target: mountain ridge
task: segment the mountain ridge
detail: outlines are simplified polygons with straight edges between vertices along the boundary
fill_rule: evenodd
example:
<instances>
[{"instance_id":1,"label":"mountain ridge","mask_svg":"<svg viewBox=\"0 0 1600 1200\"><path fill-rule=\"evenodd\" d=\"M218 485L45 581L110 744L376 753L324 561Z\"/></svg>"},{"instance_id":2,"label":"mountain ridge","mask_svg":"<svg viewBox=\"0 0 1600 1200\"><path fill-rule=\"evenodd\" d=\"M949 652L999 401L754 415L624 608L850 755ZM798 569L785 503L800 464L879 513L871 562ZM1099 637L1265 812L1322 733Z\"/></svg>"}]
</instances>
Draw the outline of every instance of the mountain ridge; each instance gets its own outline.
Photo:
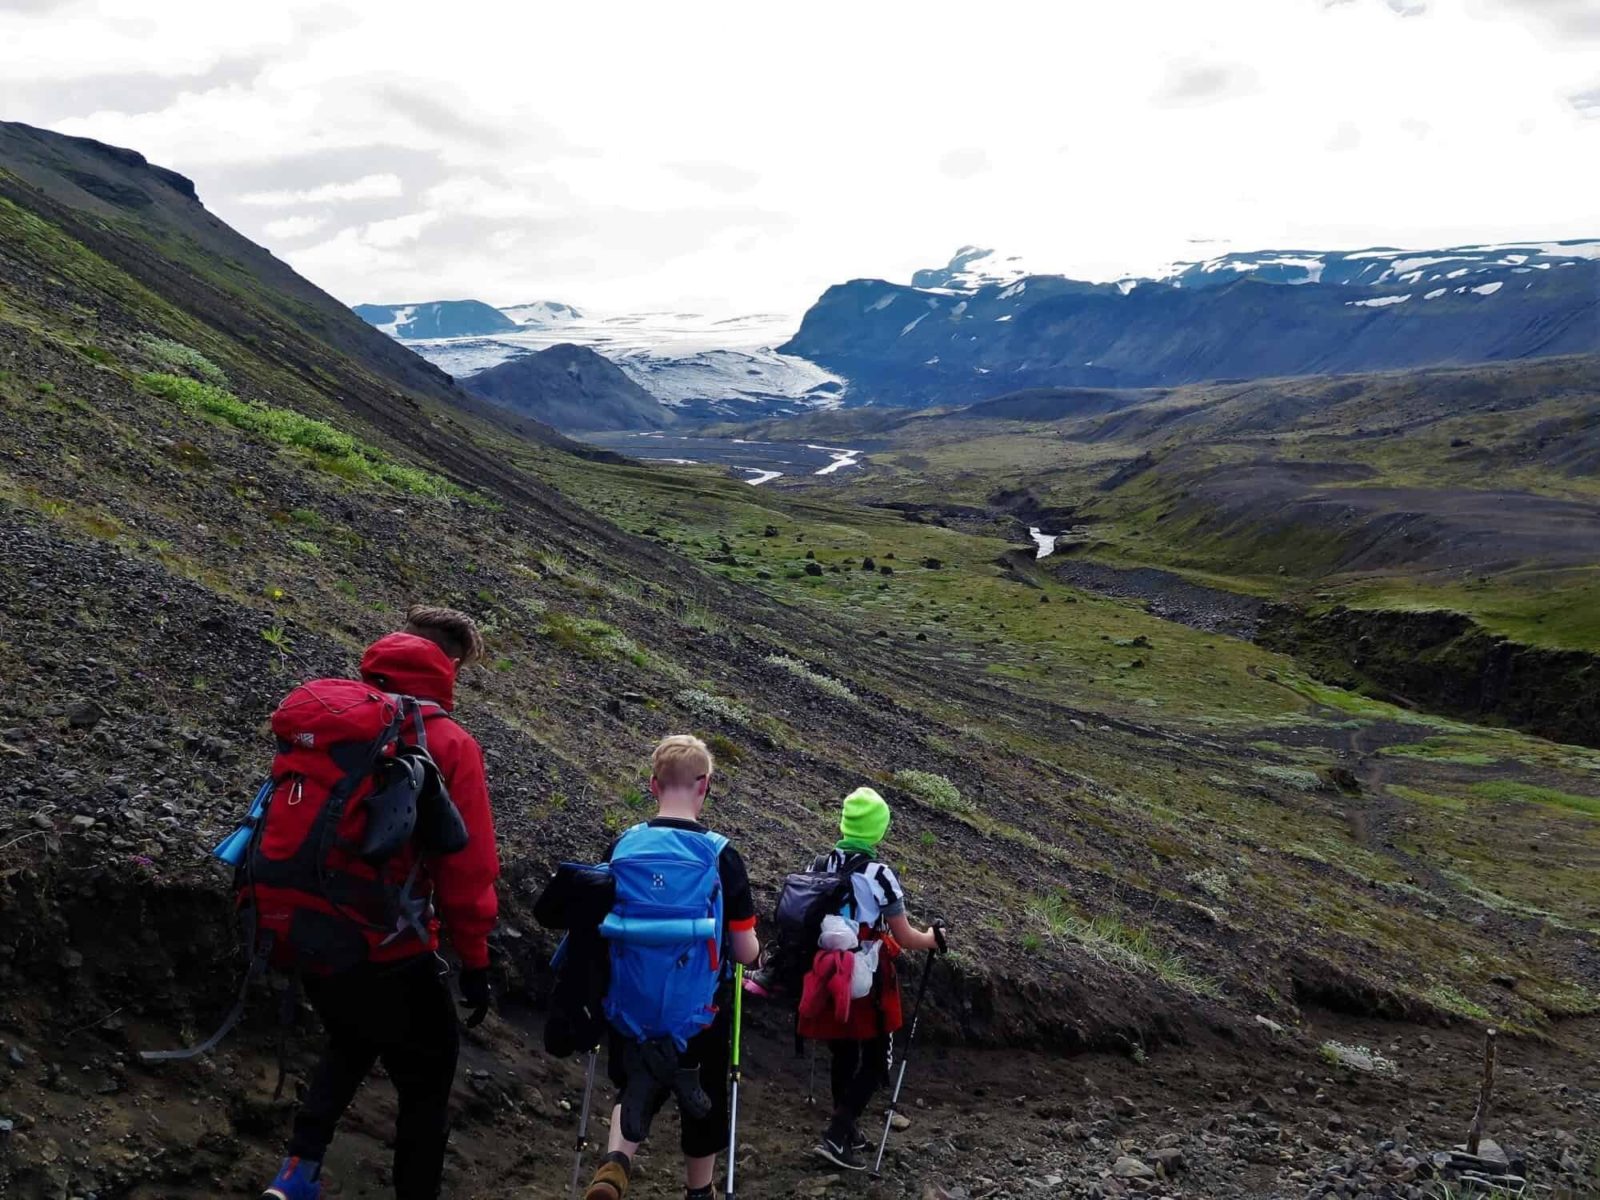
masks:
<instances>
[{"instance_id":1,"label":"mountain ridge","mask_svg":"<svg viewBox=\"0 0 1600 1200\"><path fill-rule=\"evenodd\" d=\"M973 402L1016 391L1044 387L1143 388L1218 380L1387 370L1589 352L1600 349L1600 256L1600 243L1573 243L1583 254L1550 253L1547 259L1491 247L1470 262L1458 255L1412 253L1385 258L1362 251L1323 282L1287 282L1257 270L1267 255L1237 256L1185 267L1174 282L1141 280L1102 284L1040 274L985 283L960 291L861 279L830 287L806 314L795 337L777 349L820 363L853 381L849 402L914 406Z\"/></svg>"}]
</instances>

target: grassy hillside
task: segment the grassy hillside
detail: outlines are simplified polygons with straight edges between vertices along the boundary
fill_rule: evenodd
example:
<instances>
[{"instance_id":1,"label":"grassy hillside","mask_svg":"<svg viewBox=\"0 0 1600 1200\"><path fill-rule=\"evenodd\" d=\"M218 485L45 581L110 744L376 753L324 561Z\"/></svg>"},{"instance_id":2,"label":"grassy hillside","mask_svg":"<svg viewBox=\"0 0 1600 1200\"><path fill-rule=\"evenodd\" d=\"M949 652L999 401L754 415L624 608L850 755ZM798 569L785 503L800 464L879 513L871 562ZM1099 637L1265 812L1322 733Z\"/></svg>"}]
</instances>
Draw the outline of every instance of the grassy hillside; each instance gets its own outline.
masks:
<instances>
[{"instance_id":1,"label":"grassy hillside","mask_svg":"<svg viewBox=\"0 0 1600 1200\"><path fill-rule=\"evenodd\" d=\"M350 669L360 648L416 600L459 604L483 618L492 658L462 681L461 715L486 744L507 873L499 980L513 1000L538 1004L548 947L526 910L553 862L591 856L644 811L643 758L654 738L687 727L708 736L724 767L711 817L744 848L764 908L785 870L831 840L838 797L865 780L896 806L893 851L920 915L946 915L959 950L937 974L934 1037L972 1045L1108 1051L1130 1072L1179 1044L1261 1047L1263 1014L1289 1030L1260 1060L1286 1086L1350 1014L1440 1023L1491 1020L1540 1039L1599 1009L1600 757L1593 752L1406 712L1319 684L1287 658L1068 587L993 533L925 524L821 494L759 491L706 471L660 471L578 457L545 429L506 425L279 264L268 269L166 176L116 153L6 129L0 147L0 618L0 978L6 1038L29 1048L0 1081L6 1107L28 1119L0 1177L21 1194L212 1195L245 1187L284 1125L264 1057L270 1012L217 1063L146 1073L126 1053L190 1034L224 1008L236 974L224 891L203 852L231 826L269 757L264 718L298 679ZM561 1068L529 1057L513 1013L475 1043L452 1177L465 1195L500 1195L567 1145ZM880 477L896 495L914 492L909 460L922 456L937 487L944 447L909 450ZM765 1194L790 1194L805 1169L777 1163ZM954 1151L950 1169L981 1170L986 1149ZM1094 439L1077 441L1109 471L1118 457Z\"/></svg>"},{"instance_id":2,"label":"grassy hillside","mask_svg":"<svg viewBox=\"0 0 1600 1200\"><path fill-rule=\"evenodd\" d=\"M868 500L995 507L995 497L1015 492L1083 527L1095 557L1108 562L1163 566L1252 594L1288 597L1315 605L1444 609L1466 613L1491 632L1541 647L1600 650L1595 565L1600 559L1600 359L1581 357L1490 367L1328 379L1263 381L1180 389L1105 412L1092 409L1053 420L978 419L983 409L907 423L889 436L855 495Z\"/></svg>"}]
</instances>

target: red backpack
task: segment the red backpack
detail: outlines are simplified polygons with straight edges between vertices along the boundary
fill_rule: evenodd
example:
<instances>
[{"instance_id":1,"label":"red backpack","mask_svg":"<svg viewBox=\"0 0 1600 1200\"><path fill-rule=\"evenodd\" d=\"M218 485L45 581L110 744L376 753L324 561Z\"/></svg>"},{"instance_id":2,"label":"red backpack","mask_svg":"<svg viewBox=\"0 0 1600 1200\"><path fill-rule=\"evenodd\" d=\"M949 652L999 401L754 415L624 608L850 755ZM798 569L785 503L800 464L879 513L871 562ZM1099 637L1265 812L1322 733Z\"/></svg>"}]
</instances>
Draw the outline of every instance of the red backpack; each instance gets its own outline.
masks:
<instances>
[{"instance_id":1,"label":"red backpack","mask_svg":"<svg viewBox=\"0 0 1600 1200\"><path fill-rule=\"evenodd\" d=\"M442 712L437 704L386 693L361 681L321 678L294 689L279 706L270 722L277 742L268 796L236 878L238 902L255 931L257 951L275 967L328 975L368 962L375 951L414 937L425 947L431 944L432 893L415 891L422 853L449 854L465 847L468 833L427 750L424 708Z\"/></svg>"},{"instance_id":2,"label":"red backpack","mask_svg":"<svg viewBox=\"0 0 1600 1200\"><path fill-rule=\"evenodd\" d=\"M248 969L235 1004L214 1034L190 1049L139 1052L145 1063L187 1060L214 1049L243 1016L252 982L271 968L328 975L361 966L377 952L416 937L424 950L432 944L432 893L415 889L423 856L455 853L466 847L469 834L427 749L425 717L444 712L436 703L384 692L365 683L346 679L319 679L298 687L282 701L270 722L278 744L271 771L244 823L212 853L235 866L236 898L246 936ZM286 1025L296 990L284 989ZM284 1068L281 1060L278 1091L284 1086Z\"/></svg>"}]
</instances>

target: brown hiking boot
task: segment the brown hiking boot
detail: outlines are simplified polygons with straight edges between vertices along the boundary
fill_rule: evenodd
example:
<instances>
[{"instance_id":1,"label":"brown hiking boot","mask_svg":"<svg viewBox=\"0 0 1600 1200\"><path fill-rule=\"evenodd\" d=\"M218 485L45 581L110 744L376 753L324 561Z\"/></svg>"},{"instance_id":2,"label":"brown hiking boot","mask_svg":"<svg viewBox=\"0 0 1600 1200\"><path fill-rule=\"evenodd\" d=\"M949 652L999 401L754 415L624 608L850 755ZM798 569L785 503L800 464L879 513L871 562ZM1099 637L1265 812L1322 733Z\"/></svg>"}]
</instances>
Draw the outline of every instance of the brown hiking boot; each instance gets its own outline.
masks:
<instances>
[{"instance_id":1,"label":"brown hiking boot","mask_svg":"<svg viewBox=\"0 0 1600 1200\"><path fill-rule=\"evenodd\" d=\"M622 1163L608 1159L598 1167L584 1196L584 1200L622 1200L626 1195L629 1184L629 1171Z\"/></svg>"}]
</instances>

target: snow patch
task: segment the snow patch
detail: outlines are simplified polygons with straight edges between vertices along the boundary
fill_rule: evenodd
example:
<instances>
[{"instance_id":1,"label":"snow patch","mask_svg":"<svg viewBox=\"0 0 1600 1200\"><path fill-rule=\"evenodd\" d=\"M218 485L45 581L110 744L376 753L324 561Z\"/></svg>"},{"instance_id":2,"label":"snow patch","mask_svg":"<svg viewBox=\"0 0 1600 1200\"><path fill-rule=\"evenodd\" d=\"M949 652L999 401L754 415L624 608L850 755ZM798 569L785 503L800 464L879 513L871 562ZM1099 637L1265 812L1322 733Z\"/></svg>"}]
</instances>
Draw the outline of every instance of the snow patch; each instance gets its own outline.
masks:
<instances>
[{"instance_id":1,"label":"snow patch","mask_svg":"<svg viewBox=\"0 0 1600 1200\"><path fill-rule=\"evenodd\" d=\"M1426 293L1423 298L1425 300L1433 300L1446 294L1449 289L1445 288L1439 288Z\"/></svg>"},{"instance_id":2,"label":"snow patch","mask_svg":"<svg viewBox=\"0 0 1600 1200\"><path fill-rule=\"evenodd\" d=\"M910 333L927 317L928 313L923 313L906 324L902 329L899 336L903 337Z\"/></svg>"},{"instance_id":3,"label":"snow patch","mask_svg":"<svg viewBox=\"0 0 1600 1200\"><path fill-rule=\"evenodd\" d=\"M869 306L866 311L870 312L883 310L893 303L896 298L896 293L891 292L880 297Z\"/></svg>"},{"instance_id":4,"label":"snow patch","mask_svg":"<svg viewBox=\"0 0 1600 1200\"><path fill-rule=\"evenodd\" d=\"M829 453L833 459L828 465L813 473L819 476L833 474L844 468L859 466L861 457L864 452L858 449L847 449L808 444L806 448Z\"/></svg>"},{"instance_id":5,"label":"snow patch","mask_svg":"<svg viewBox=\"0 0 1600 1200\"><path fill-rule=\"evenodd\" d=\"M999 294L998 298L1002 300L1010 299L1022 294L1026 289L1026 280L1020 280L1007 288Z\"/></svg>"},{"instance_id":6,"label":"snow patch","mask_svg":"<svg viewBox=\"0 0 1600 1200\"><path fill-rule=\"evenodd\" d=\"M1502 281L1496 281L1474 287L1470 289L1473 293L1484 296L1493 295L1503 287Z\"/></svg>"},{"instance_id":7,"label":"snow patch","mask_svg":"<svg viewBox=\"0 0 1600 1200\"><path fill-rule=\"evenodd\" d=\"M1044 559L1054 553L1059 535L1044 534L1038 527L1029 527L1029 535L1037 546L1036 559Z\"/></svg>"},{"instance_id":8,"label":"snow patch","mask_svg":"<svg viewBox=\"0 0 1600 1200\"><path fill-rule=\"evenodd\" d=\"M403 327L408 327L414 318L417 306L402 306L393 310L390 323L374 327L391 337L398 339L404 336L401 331Z\"/></svg>"},{"instance_id":9,"label":"snow patch","mask_svg":"<svg viewBox=\"0 0 1600 1200\"><path fill-rule=\"evenodd\" d=\"M745 467L739 469L750 474L752 477L744 481L752 486L760 486L781 477L783 473L779 471L766 470Z\"/></svg>"},{"instance_id":10,"label":"snow patch","mask_svg":"<svg viewBox=\"0 0 1600 1200\"><path fill-rule=\"evenodd\" d=\"M1357 301L1347 301L1345 306L1368 307L1383 307L1406 302L1412 297L1410 293L1397 296L1387 296L1371 298Z\"/></svg>"}]
</instances>

